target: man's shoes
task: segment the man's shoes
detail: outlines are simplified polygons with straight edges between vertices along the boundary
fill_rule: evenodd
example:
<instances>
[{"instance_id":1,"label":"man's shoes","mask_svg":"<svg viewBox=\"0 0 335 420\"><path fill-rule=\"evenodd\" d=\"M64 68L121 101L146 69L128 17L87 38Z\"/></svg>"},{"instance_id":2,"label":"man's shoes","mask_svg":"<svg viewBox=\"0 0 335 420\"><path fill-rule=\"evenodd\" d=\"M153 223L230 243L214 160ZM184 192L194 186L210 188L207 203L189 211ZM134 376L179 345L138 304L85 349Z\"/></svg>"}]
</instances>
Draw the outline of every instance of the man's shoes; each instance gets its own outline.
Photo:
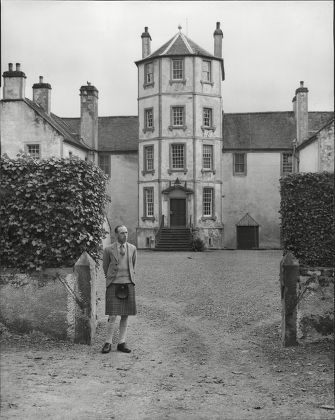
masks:
<instances>
[{"instance_id":1,"label":"man's shoes","mask_svg":"<svg viewBox=\"0 0 335 420\"><path fill-rule=\"evenodd\" d=\"M109 353L111 350L111 344L106 342L103 347L101 352L104 353Z\"/></svg>"},{"instance_id":2,"label":"man's shoes","mask_svg":"<svg viewBox=\"0 0 335 420\"><path fill-rule=\"evenodd\" d=\"M119 343L117 346L117 350L125 353L129 353L132 351L128 348L127 348L125 343Z\"/></svg>"}]
</instances>

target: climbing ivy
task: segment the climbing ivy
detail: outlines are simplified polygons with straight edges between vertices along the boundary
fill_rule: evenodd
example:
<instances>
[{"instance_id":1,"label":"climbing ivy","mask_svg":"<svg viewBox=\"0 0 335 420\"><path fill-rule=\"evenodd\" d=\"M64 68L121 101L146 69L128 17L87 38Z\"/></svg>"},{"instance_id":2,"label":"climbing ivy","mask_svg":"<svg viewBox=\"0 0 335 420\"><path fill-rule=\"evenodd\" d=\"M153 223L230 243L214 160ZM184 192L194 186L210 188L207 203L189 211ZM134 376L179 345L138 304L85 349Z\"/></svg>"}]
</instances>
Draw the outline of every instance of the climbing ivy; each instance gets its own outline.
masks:
<instances>
[{"instance_id":1,"label":"climbing ivy","mask_svg":"<svg viewBox=\"0 0 335 420\"><path fill-rule=\"evenodd\" d=\"M5 156L1 158L1 178L0 185L1 189L0 224L1 228L0 247L1 266L26 271L39 271L47 267L72 266L83 252L87 251L96 262L100 258L101 246L101 241L105 234L103 227L104 215L104 209L106 201L105 189L106 177L98 167L92 163L77 159L66 159L54 158L39 160L22 155L13 160Z\"/></svg>"},{"instance_id":2,"label":"climbing ivy","mask_svg":"<svg viewBox=\"0 0 335 420\"><path fill-rule=\"evenodd\" d=\"M295 256L299 259L300 264L312 266L334 266L333 248L334 244L334 173L323 172L321 173L301 173L289 175L280 179L281 204L280 208L281 222L281 233L282 243L285 251L292 251Z\"/></svg>"}]
</instances>

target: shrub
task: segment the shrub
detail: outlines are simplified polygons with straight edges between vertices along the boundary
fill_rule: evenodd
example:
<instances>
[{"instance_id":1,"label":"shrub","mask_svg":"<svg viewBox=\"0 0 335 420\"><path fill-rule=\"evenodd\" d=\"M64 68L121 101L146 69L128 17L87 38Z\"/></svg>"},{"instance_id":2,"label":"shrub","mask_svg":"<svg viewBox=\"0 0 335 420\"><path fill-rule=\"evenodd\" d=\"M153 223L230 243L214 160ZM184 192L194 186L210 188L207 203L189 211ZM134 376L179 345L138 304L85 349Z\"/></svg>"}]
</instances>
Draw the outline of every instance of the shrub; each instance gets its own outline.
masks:
<instances>
[{"instance_id":1,"label":"shrub","mask_svg":"<svg viewBox=\"0 0 335 420\"><path fill-rule=\"evenodd\" d=\"M204 251L206 247L205 242L199 237L197 237L193 239L193 249L194 251L198 251L200 252Z\"/></svg>"},{"instance_id":2,"label":"shrub","mask_svg":"<svg viewBox=\"0 0 335 420\"><path fill-rule=\"evenodd\" d=\"M41 270L46 267L72 266L83 252L87 251L95 261L99 260L101 249L101 241L105 233L103 227L105 199L105 187L106 177L99 168L92 163L77 159L65 159L53 158L42 160L22 156L17 159L10 159L6 156L1 158L1 194L0 221L2 234L0 240L1 260L4 267L20 269L27 271Z\"/></svg>"},{"instance_id":3,"label":"shrub","mask_svg":"<svg viewBox=\"0 0 335 420\"><path fill-rule=\"evenodd\" d=\"M281 203L280 211L281 217L281 235L284 252L292 251L299 260L301 264L313 266L333 266L334 224L334 174L325 172L321 173L301 173L288 175L280 180Z\"/></svg>"}]
</instances>

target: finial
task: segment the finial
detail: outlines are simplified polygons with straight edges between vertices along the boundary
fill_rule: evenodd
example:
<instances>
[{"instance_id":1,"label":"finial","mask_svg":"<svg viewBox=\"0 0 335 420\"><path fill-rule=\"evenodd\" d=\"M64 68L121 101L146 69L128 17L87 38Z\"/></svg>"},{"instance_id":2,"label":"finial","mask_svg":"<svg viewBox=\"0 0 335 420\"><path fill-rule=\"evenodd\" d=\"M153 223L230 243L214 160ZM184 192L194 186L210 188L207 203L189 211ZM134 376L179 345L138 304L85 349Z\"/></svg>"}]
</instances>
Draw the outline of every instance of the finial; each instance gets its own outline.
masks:
<instances>
[{"instance_id":1,"label":"finial","mask_svg":"<svg viewBox=\"0 0 335 420\"><path fill-rule=\"evenodd\" d=\"M179 23L178 28L180 32L182 28L182 27Z\"/></svg>"}]
</instances>

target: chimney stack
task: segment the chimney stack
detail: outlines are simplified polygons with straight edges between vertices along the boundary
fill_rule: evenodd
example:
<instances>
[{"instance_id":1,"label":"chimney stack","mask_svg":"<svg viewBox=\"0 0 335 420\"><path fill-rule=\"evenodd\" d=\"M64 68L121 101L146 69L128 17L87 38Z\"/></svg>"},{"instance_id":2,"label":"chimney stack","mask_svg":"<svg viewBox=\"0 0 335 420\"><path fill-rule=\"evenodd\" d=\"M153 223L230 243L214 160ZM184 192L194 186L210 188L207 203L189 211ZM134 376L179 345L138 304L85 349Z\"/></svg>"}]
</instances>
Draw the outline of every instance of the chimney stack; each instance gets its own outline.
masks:
<instances>
[{"instance_id":1,"label":"chimney stack","mask_svg":"<svg viewBox=\"0 0 335 420\"><path fill-rule=\"evenodd\" d=\"M296 126L297 134L297 145L301 144L304 140L308 138L308 89L304 86L304 82L300 80L300 87L296 89L295 94L295 98L296 98L294 107L295 111Z\"/></svg>"},{"instance_id":2,"label":"chimney stack","mask_svg":"<svg viewBox=\"0 0 335 420\"><path fill-rule=\"evenodd\" d=\"M13 70L13 64L9 62L8 66L8 70L3 73L4 84L3 87L3 100L10 100L25 99L25 81L26 77L24 73L21 69L20 63L16 63L16 71Z\"/></svg>"},{"instance_id":3,"label":"chimney stack","mask_svg":"<svg viewBox=\"0 0 335 420\"><path fill-rule=\"evenodd\" d=\"M145 26L144 31L141 36L142 40L142 58L145 58L151 54L151 37L148 31L148 27L146 27Z\"/></svg>"},{"instance_id":4,"label":"chimney stack","mask_svg":"<svg viewBox=\"0 0 335 420\"><path fill-rule=\"evenodd\" d=\"M88 81L86 86L81 86L80 91L81 116L80 121L80 136L88 145L96 150L98 149L98 91L95 86L91 85Z\"/></svg>"},{"instance_id":5,"label":"chimney stack","mask_svg":"<svg viewBox=\"0 0 335 420\"><path fill-rule=\"evenodd\" d=\"M216 30L215 30L213 35L214 37L214 56L221 58L222 58L222 45L223 33L221 29L220 28L220 22L217 22L216 25Z\"/></svg>"},{"instance_id":6,"label":"chimney stack","mask_svg":"<svg viewBox=\"0 0 335 420\"><path fill-rule=\"evenodd\" d=\"M43 82L43 76L39 76L39 83L34 84L33 87L33 102L42 107L44 111L48 114L50 114L51 110L51 88L50 84L46 83Z\"/></svg>"}]
</instances>

